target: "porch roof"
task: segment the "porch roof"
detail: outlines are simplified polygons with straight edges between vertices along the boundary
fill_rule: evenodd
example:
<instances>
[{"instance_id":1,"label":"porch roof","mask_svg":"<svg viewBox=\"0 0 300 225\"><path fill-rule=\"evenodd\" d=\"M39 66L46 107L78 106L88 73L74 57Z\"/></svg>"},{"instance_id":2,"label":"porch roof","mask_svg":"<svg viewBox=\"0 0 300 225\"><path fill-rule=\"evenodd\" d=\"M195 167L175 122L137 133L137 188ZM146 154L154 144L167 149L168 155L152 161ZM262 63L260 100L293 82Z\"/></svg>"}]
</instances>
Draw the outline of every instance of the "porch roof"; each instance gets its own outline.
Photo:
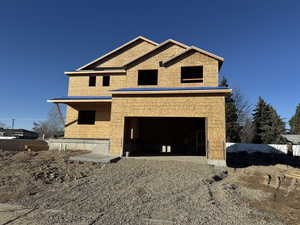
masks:
<instances>
[{"instance_id":1,"label":"porch roof","mask_svg":"<svg viewBox=\"0 0 300 225\"><path fill-rule=\"evenodd\" d=\"M112 98L111 96L64 96L64 97L49 99L48 98L47 102L58 103L65 103L88 102L111 102Z\"/></svg>"},{"instance_id":2,"label":"porch roof","mask_svg":"<svg viewBox=\"0 0 300 225\"><path fill-rule=\"evenodd\" d=\"M119 89L111 90L112 94L149 94L153 93L158 94L180 93L231 93L232 91L233 90L225 87L176 87L174 88L123 88Z\"/></svg>"}]
</instances>

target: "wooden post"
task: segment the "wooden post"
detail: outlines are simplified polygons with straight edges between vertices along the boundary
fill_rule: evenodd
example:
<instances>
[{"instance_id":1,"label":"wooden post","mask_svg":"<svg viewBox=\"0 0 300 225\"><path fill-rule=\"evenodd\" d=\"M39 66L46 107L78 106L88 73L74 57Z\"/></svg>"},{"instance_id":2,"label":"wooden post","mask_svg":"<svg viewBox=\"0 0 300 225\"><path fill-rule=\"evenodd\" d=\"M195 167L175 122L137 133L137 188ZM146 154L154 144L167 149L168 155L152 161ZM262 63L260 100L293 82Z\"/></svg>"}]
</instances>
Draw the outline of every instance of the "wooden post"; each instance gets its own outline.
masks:
<instances>
[{"instance_id":1,"label":"wooden post","mask_svg":"<svg viewBox=\"0 0 300 225\"><path fill-rule=\"evenodd\" d=\"M209 141L207 139L206 152L207 150L206 154L208 160L209 158Z\"/></svg>"}]
</instances>

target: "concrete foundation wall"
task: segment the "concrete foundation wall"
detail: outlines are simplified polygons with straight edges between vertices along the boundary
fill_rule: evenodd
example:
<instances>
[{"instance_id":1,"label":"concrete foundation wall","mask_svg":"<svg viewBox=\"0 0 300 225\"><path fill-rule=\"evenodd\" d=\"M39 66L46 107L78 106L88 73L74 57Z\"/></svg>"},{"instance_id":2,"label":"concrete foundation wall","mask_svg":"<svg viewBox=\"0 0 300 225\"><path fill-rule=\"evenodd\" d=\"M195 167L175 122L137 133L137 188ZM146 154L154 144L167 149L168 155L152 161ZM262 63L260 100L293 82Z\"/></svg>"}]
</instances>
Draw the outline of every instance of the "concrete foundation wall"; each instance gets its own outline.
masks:
<instances>
[{"instance_id":1,"label":"concrete foundation wall","mask_svg":"<svg viewBox=\"0 0 300 225\"><path fill-rule=\"evenodd\" d=\"M109 153L110 140L107 139L99 140L79 139L50 139L47 141L49 146L49 150L84 150L91 151L94 153L110 154Z\"/></svg>"}]
</instances>

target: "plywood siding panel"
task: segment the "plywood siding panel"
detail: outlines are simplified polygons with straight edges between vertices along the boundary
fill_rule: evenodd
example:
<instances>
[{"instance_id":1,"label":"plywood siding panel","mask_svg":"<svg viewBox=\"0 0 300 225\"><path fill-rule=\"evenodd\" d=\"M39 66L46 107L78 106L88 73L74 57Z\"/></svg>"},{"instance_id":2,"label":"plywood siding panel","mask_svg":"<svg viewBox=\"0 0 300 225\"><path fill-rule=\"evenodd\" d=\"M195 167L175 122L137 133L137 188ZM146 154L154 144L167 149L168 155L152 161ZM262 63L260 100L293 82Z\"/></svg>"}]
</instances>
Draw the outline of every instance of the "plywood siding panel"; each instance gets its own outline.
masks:
<instances>
[{"instance_id":1,"label":"plywood siding panel","mask_svg":"<svg viewBox=\"0 0 300 225\"><path fill-rule=\"evenodd\" d=\"M142 55L151 50L155 47L154 45L149 43L145 41L142 41L137 45L129 49L122 53L117 55L109 60L97 65L97 67L119 67L124 65L130 61Z\"/></svg>"},{"instance_id":2,"label":"plywood siding panel","mask_svg":"<svg viewBox=\"0 0 300 225\"><path fill-rule=\"evenodd\" d=\"M210 57L198 52L192 54L177 62L166 67L160 67L159 62L167 59L171 56L185 50L180 47L175 45L157 55L150 58L134 67L130 68L127 72L127 83L126 87L145 87L137 85L138 70L151 69L158 69L158 85L152 86L148 87L188 87L195 86L214 87L218 86L218 61ZM185 66L203 66L203 75L204 81L201 83L181 83L181 67Z\"/></svg>"},{"instance_id":3,"label":"plywood siding panel","mask_svg":"<svg viewBox=\"0 0 300 225\"><path fill-rule=\"evenodd\" d=\"M65 138L89 138L108 139L110 138L111 130L111 103L86 103L84 104L75 104L67 107L67 115L65 131ZM96 110L96 120L94 125L87 125L77 124L78 114L78 110Z\"/></svg>"},{"instance_id":4,"label":"plywood siding panel","mask_svg":"<svg viewBox=\"0 0 300 225\"><path fill-rule=\"evenodd\" d=\"M85 103L73 105L67 107L67 121L68 125L65 130L65 137L70 138L111 138L111 143L110 150L113 155L121 155L123 150L124 120L125 116L140 117L202 117L206 118L207 128L207 138L209 142L209 150L208 157L212 159L224 159L223 143L225 140L225 109L224 96L218 95L179 95L153 95L151 96L139 95L132 97L127 96L119 97L113 97L112 103L105 103L89 104ZM218 87L218 77L219 61L199 52L192 52L188 54L165 67L159 65L159 61L164 61L184 51L184 48L174 44L171 44L157 52L154 52L151 56L132 64L127 68L126 75L111 75L109 87L102 87L102 76L98 75L96 79L96 87L88 87L89 76L69 76L69 83L68 96L96 96L111 95L110 90L121 88L154 87L189 87L193 86ZM140 55L142 55L155 47L147 42L142 42L137 45L118 55L93 66L104 67L120 67ZM181 66L203 66L203 71L204 79L203 83L181 83ZM158 69L158 85L152 86L138 86L138 71L147 69ZM98 118L95 125L77 125L78 110L91 109L96 110L96 117ZM109 120L99 119L111 117Z\"/></svg>"},{"instance_id":5,"label":"plywood siding panel","mask_svg":"<svg viewBox=\"0 0 300 225\"><path fill-rule=\"evenodd\" d=\"M108 91L114 89L122 88L127 85L126 84L126 75L111 75L110 78L110 86L107 86L103 87L102 85L103 80L103 76L99 75L96 78L96 86L94 87L90 87L89 84L89 76L70 76L69 79L69 84L68 95L71 96L107 96L112 94Z\"/></svg>"},{"instance_id":6,"label":"plywood siding panel","mask_svg":"<svg viewBox=\"0 0 300 225\"><path fill-rule=\"evenodd\" d=\"M99 75L96 80L96 87L88 87L89 76L69 76L69 88L68 92L69 96L92 96L111 95L110 90L122 88L152 87L188 87L195 86L214 87L218 86L218 61L208 56L198 52L194 52L194 53L185 57L179 61L166 67L159 66L159 62L167 60L167 59L184 51L185 49L179 46L173 44L165 49L158 53L155 53L145 60L130 67L127 71L127 75L111 75L110 86L108 87L103 87L102 82L103 76ZM203 71L204 81L201 83L181 83L181 66L203 66ZM157 69L158 71L158 85L150 86L138 86L138 70ZM120 58L119 66L123 66L123 62ZM148 51L148 48L143 51ZM117 60L116 58L111 60ZM139 49L142 51L143 48ZM141 46L145 44L141 44Z\"/></svg>"},{"instance_id":7,"label":"plywood siding panel","mask_svg":"<svg viewBox=\"0 0 300 225\"><path fill-rule=\"evenodd\" d=\"M150 97L137 96L133 97L113 98L112 109L112 130L114 131L111 136L112 143L111 148L111 153L117 155L122 155L122 144L124 129L124 118L128 116L135 117L202 117L207 118L207 138L209 142L209 148L210 152L209 157L212 159L224 159L223 148L223 143L225 140L225 117L224 96L185 96L175 97L160 95L162 96Z\"/></svg>"},{"instance_id":8,"label":"plywood siding panel","mask_svg":"<svg viewBox=\"0 0 300 225\"><path fill-rule=\"evenodd\" d=\"M128 69L127 74L127 82L126 84L128 88L142 87L146 87L144 86L138 86L138 81L137 83L138 75L138 71L140 70L157 69L158 71L158 85L152 86L148 86L147 84L147 87L164 87L169 86L169 87L173 86L174 80L175 82L175 77L171 77L171 80L170 78L167 84L166 81L170 76L166 77L168 72L165 67L161 67L159 66L159 62L167 59L184 51L185 49L179 46L173 44L159 53L153 53L153 55L145 60L135 65Z\"/></svg>"}]
</instances>

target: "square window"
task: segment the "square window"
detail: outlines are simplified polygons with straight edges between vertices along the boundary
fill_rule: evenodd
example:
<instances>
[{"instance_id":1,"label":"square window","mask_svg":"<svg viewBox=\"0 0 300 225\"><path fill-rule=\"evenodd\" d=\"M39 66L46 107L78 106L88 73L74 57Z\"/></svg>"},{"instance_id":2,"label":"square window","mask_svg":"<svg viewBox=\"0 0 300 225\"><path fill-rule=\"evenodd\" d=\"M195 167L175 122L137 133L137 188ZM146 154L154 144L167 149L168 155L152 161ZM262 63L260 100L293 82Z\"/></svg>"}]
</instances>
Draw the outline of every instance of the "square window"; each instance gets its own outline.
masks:
<instances>
[{"instance_id":1,"label":"square window","mask_svg":"<svg viewBox=\"0 0 300 225\"><path fill-rule=\"evenodd\" d=\"M203 66L191 66L187 67L181 67L181 83L202 83L203 81Z\"/></svg>"},{"instance_id":2,"label":"square window","mask_svg":"<svg viewBox=\"0 0 300 225\"><path fill-rule=\"evenodd\" d=\"M157 85L158 79L158 71L156 70L139 70L138 73L138 85Z\"/></svg>"},{"instance_id":3,"label":"square window","mask_svg":"<svg viewBox=\"0 0 300 225\"><path fill-rule=\"evenodd\" d=\"M95 119L96 111L79 111L78 114L78 124L95 124Z\"/></svg>"},{"instance_id":4,"label":"square window","mask_svg":"<svg viewBox=\"0 0 300 225\"><path fill-rule=\"evenodd\" d=\"M110 84L110 76L103 76L103 86L109 86Z\"/></svg>"},{"instance_id":5,"label":"square window","mask_svg":"<svg viewBox=\"0 0 300 225\"><path fill-rule=\"evenodd\" d=\"M96 86L96 76L89 76L89 86Z\"/></svg>"}]
</instances>

